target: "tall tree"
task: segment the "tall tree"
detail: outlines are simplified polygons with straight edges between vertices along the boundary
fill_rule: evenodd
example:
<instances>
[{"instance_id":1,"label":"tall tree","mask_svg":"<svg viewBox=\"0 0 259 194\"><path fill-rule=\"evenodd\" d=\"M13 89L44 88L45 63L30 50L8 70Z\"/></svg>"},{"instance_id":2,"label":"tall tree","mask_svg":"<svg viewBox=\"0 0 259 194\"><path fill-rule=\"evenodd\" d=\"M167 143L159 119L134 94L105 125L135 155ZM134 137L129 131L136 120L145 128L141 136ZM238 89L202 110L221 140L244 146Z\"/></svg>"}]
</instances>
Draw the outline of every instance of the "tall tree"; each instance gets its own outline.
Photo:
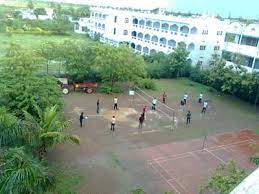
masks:
<instances>
[{"instance_id":1,"label":"tall tree","mask_svg":"<svg viewBox=\"0 0 259 194\"><path fill-rule=\"evenodd\" d=\"M32 1L33 0L30 0L27 5L28 8L30 9L34 9L34 5Z\"/></svg>"}]
</instances>

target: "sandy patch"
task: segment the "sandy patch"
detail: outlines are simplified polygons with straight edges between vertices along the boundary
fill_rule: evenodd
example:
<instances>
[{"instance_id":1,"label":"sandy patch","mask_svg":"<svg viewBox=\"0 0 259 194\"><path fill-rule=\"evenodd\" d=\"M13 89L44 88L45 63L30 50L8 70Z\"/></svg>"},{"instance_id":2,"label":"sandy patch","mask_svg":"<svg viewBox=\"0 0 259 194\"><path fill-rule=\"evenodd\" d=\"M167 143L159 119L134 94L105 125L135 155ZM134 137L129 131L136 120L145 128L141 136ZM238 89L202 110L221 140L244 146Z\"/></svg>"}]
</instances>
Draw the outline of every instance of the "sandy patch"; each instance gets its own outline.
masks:
<instances>
[{"instance_id":1,"label":"sandy patch","mask_svg":"<svg viewBox=\"0 0 259 194\"><path fill-rule=\"evenodd\" d=\"M138 113L135 109L131 108L121 107L118 111L116 110L109 110L103 109L102 112L104 118L110 120L111 120L112 116L115 116L117 122L118 121L123 122L128 121L128 116L133 115L137 115Z\"/></svg>"}]
</instances>

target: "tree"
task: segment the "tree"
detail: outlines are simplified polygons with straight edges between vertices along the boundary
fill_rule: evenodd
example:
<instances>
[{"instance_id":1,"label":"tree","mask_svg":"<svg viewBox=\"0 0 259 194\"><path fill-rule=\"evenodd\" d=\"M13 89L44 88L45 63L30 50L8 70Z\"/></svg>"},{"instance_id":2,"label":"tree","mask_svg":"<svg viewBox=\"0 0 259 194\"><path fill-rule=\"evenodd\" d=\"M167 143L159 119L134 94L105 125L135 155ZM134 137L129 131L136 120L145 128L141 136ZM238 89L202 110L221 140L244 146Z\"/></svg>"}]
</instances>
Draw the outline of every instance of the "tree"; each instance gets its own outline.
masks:
<instances>
[{"instance_id":1,"label":"tree","mask_svg":"<svg viewBox=\"0 0 259 194\"><path fill-rule=\"evenodd\" d=\"M30 9L34 9L34 5L32 1L33 0L30 0L27 5L28 8Z\"/></svg>"},{"instance_id":2,"label":"tree","mask_svg":"<svg viewBox=\"0 0 259 194\"><path fill-rule=\"evenodd\" d=\"M71 78L75 81L84 81L95 77L92 75L97 75L95 74L97 73L92 71L92 66L94 65L95 57L96 59L96 54L91 43L87 44L79 42L64 42L60 47L63 53L62 55L64 63L66 70L66 72L69 76Z\"/></svg>"},{"instance_id":3,"label":"tree","mask_svg":"<svg viewBox=\"0 0 259 194\"><path fill-rule=\"evenodd\" d=\"M96 53L95 64L94 68L101 74L102 81L110 83L111 89L116 82L125 81L134 81L139 78L146 76L145 65L144 61L142 57L136 54L130 49L126 46L112 47L114 46L106 45L96 44L94 48L94 52Z\"/></svg>"},{"instance_id":4,"label":"tree","mask_svg":"<svg viewBox=\"0 0 259 194\"><path fill-rule=\"evenodd\" d=\"M0 147L4 147L8 146L9 147L20 146L24 144L26 140L26 136L27 132L28 132L26 128L23 128L22 121L17 118L13 115L7 112L8 111L4 108L0 108Z\"/></svg>"},{"instance_id":5,"label":"tree","mask_svg":"<svg viewBox=\"0 0 259 194\"><path fill-rule=\"evenodd\" d=\"M188 61L189 52L184 48L180 46L181 47L178 47L172 52L168 55L168 63L165 68L166 72L168 72L169 77L174 78L172 77L177 77L186 76L186 73L190 72L190 64Z\"/></svg>"},{"instance_id":6,"label":"tree","mask_svg":"<svg viewBox=\"0 0 259 194\"><path fill-rule=\"evenodd\" d=\"M25 111L24 110L25 120L25 124L31 131L31 138L32 136L31 142L32 146L37 149L36 150L39 159L43 159L47 151L47 149L59 143L65 142L66 141L70 141L74 143L79 144L80 141L78 136L69 134L64 132L64 129L68 126L68 122L66 121L62 121L59 115L57 110L57 106L53 106L53 107L48 108L47 107L45 111L43 111L38 107L36 107L38 115L37 117L36 117Z\"/></svg>"},{"instance_id":7,"label":"tree","mask_svg":"<svg viewBox=\"0 0 259 194\"><path fill-rule=\"evenodd\" d=\"M208 183L205 187L202 187L201 192L202 193L203 193L208 190L213 192L223 194L227 194L231 192L247 175L245 171L243 170L238 169L233 161L232 160L229 164L225 165L221 164L219 168L217 168L215 172L213 174Z\"/></svg>"},{"instance_id":8,"label":"tree","mask_svg":"<svg viewBox=\"0 0 259 194\"><path fill-rule=\"evenodd\" d=\"M88 6L80 6L77 10L77 15L80 17L89 17L90 15L90 7Z\"/></svg>"},{"instance_id":9,"label":"tree","mask_svg":"<svg viewBox=\"0 0 259 194\"><path fill-rule=\"evenodd\" d=\"M1 174L0 179L0 193L4 193L8 194L15 193L25 194L34 193L43 193L47 188L53 184L53 178L49 174L49 169L47 168L40 162L28 154L25 153L25 149L22 147L18 148L11 148L5 151L3 157L0 162L1 166L0 173Z\"/></svg>"},{"instance_id":10,"label":"tree","mask_svg":"<svg viewBox=\"0 0 259 194\"><path fill-rule=\"evenodd\" d=\"M45 61L37 52L33 51L29 51L24 49L17 45L12 45L7 51L6 55L1 62L2 68L0 76L0 87L1 91L0 96L0 100L1 104L5 106L18 117L22 118L24 110L28 112L33 115L36 113L35 105L39 106L42 109L56 104L61 105L61 92L57 83L57 80L53 77L46 76L42 77L38 74L37 66Z\"/></svg>"},{"instance_id":11,"label":"tree","mask_svg":"<svg viewBox=\"0 0 259 194\"><path fill-rule=\"evenodd\" d=\"M39 15L46 15L47 14L45 9L43 8L38 8L33 11L37 18L38 18Z\"/></svg>"}]
</instances>

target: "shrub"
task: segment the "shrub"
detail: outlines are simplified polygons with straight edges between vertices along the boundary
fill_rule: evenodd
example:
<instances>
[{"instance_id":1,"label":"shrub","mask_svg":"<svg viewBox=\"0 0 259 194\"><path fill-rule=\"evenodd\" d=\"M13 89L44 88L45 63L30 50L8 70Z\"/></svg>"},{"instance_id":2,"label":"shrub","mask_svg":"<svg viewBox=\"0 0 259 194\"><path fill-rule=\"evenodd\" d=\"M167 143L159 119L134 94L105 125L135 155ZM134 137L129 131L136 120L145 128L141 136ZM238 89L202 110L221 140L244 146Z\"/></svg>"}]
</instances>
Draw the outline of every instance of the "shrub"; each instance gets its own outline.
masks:
<instances>
[{"instance_id":1,"label":"shrub","mask_svg":"<svg viewBox=\"0 0 259 194\"><path fill-rule=\"evenodd\" d=\"M119 85L114 85L113 88L110 84L106 83L102 83L100 87L99 86L99 91L102 93L108 94L115 93L122 93L123 90L122 89Z\"/></svg>"},{"instance_id":2,"label":"shrub","mask_svg":"<svg viewBox=\"0 0 259 194\"><path fill-rule=\"evenodd\" d=\"M259 154L256 154L250 157L250 161L257 165L259 165Z\"/></svg>"},{"instance_id":3,"label":"shrub","mask_svg":"<svg viewBox=\"0 0 259 194\"><path fill-rule=\"evenodd\" d=\"M135 82L136 86L141 87L139 88L147 89L156 90L156 86L155 82L151 79L140 79Z\"/></svg>"}]
</instances>

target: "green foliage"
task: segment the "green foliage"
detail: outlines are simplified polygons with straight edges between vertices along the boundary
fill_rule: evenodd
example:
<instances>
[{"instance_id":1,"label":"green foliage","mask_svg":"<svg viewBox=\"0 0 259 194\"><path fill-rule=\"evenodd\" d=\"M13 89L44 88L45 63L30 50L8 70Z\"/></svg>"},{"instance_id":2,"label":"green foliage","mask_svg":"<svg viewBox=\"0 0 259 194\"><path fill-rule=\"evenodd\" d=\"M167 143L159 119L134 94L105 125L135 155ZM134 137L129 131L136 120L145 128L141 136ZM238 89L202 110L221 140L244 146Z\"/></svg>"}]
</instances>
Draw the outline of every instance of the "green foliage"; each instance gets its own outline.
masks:
<instances>
[{"instance_id":1,"label":"green foliage","mask_svg":"<svg viewBox=\"0 0 259 194\"><path fill-rule=\"evenodd\" d=\"M259 154L256 154L250 157L250 161L257 165L259 165Z\"/></svg>"},{"instance_id":2,"label":"green foliage","mask_svg":"<svg viewBox=\"0 0 259 194\"><path fill-rule=\"evenodd\" d=\"M113 87L108 83L102 83L100 87L99 86L99 91L102 93L108 94L117 93L121 93L123 91L121 87L118 85L114 85Z\"/></svg>"},{"instance_id":3,"label":"green foliage","mask_svg":"<svg viewBox=\"0 0 259 194\"><path fill-rule=\"evenodd\" d=\"M247 175L245 171L244 170L240 170L238 169L233 161L232 160L229 164L225 165L221 164L219 168L216 169L216 170L210 179L207 185L206 186L201 188L201 193L204 193L205 190L216 192L216 193L227 194L231 192Z\"/></svg>"},{"instance_id":4,"label":"green foliage","mask_svg":"<svg viewBox=\"0 0 259 194\"><path fill-rule=\"evenodd\" d=\"M139 87L145 89L156 90L157 88L155 83L154 80L150 79L139 79L134 83Z\"/></svg>"},{"instance_id":5,"label":"green foliage","mask_svg":"<svg viewBox=\"0 0 259 194\"><path fill-rule=\"evenodd\" d=\"M130 192L132 193L130 194L146 194L146 193L142 187L138 186Z\"/></svg>"},{"instance_id":6,"label":"green foliage","mask_svg":"<svg viewBox=\"0 0 259 194\"><path fill-rule=\"evenodd\" d=\"M33 13L35 14L38 19L39 14L40 15L46 15L47 14L45 8L38 8L34 9Z\"/></svg>"},{"instance_id":7,"label":"green foliage","mask_svg":"<svg viewBox=\"0 0 259 194\"><path fill-rule=\"evenodd\" d=\"M191 65L188 60L189 52L185 50L186 49L180 46L168 55L161 52L159 52L149 56L145 56L145 61L147 62L148 66L147 65L147 70L149 74L152 78L169 78L182 77L187 76L188 78L191 69Z\"/></svg>"},{"instance_id":8,"label":"green foliage","mask_svg":"<svg viewBox=\"0 0 259 194\"><path fill-rule=\"evenodd\" d=\"M21 148L11 148L5 151L3 157L1 160L1 165L0 188L0 193L18 193L22 194L33 193L43 193L50 186L54 183L52 178L49 174L49 170L40 162L28 154L26 154L24 148L20 147Z\"/></svg>"},{"instance_id":9,"label":"green foliage","mask_svg":"<svg viewBox=\"0 0 259 194\"><path fill-rule=\"evenodd\" d=\"M29 0L31 1L28 1L27 7L30 9L34 9L34 5L32 1L33 0Z\"/></svg>"},{"instance_id":10,"label":"green foliage","mask_svg":"<svg viewBox=\"0 0 259 194\"><path fill-rule=\"evenodd\" d=\"M45 77L41 77L37 74L37 70L36 66L44 61L40 55L34 51L29 51L22 49L17 45L11 45L7 52L7 53L1 62L2 68L0 76L0 87L1 91L0 98L0 102L5 106L12 112L21 118L24 110L28 112L33 115L36 113L35 105L43 109L56 104L61 105L61 99L60 101L61 93L59 87L55 78L46 76Z\"/></svg>"}]
</instances>

